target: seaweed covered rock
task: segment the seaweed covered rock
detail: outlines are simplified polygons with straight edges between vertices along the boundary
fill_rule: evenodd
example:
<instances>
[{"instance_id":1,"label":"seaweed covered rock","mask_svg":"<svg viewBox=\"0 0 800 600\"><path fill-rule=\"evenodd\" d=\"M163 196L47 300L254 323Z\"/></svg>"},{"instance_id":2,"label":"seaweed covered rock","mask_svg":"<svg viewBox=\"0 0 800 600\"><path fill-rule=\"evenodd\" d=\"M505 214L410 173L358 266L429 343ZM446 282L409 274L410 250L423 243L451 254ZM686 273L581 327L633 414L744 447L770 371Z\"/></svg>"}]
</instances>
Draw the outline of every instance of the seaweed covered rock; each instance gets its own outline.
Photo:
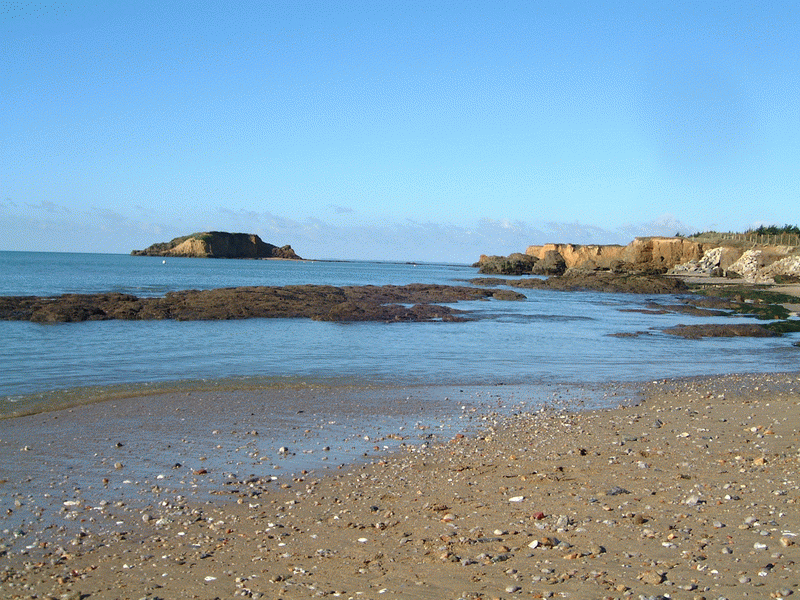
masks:
<instances>
[{"instance_id":1,"label":"seaweed covered rock","mask_svg":"<svg viewBox=\"0 0 800 600\"><path fill-rule=\"evenodd\" d=\"M519 275L530 274L534 273L534 268L539 261L539 258L520 253L513 253L508 256L494 256L481 255L478 262L472 266L478 267L480 273L485 274Z\"/></svg>"},{"instance_id":2,"label":"seaweed covered rock","mask_svg":"<svg viewBox=\"0 0 800 600\"><path fill-rule=\"evenodd\" d=\"M550 275L563 275L567 269L566 261L560 253L556 251L546 251L541 258L535 265L533 271L534 274L551 276Z\"/></svg>"}]
</instances>

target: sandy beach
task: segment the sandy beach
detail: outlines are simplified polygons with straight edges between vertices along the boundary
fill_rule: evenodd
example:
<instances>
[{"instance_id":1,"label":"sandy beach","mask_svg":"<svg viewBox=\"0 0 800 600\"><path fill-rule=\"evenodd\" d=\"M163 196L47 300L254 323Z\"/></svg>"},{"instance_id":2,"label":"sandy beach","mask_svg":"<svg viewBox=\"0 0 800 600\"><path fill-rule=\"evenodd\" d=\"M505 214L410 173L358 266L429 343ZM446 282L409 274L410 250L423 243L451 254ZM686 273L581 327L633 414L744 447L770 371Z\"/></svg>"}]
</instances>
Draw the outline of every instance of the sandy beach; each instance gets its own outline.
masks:
<instances>
[{"instance_id":1,"label":"sandy beach","mask_svg":"<svg viewBox=\"0 0 800 600\"><path fill-rule=\"evenodd\" d=\"M126 474L123 459L76 457L76 468L54 474L50 511L27 492L23 470L3 474L5 519L0 594L5 598L351 598L509 599L514 598L785 598L797 594L800 581L798 450L800 375L732 375L642 384L640 403L587 412L565 401L532 413L494 414L484 405L465 426L400 433L387 428L375 442L374 453L355 464L289 476L268 466L254 475L211 473L202 464L181 465L183 482L198 493L174 494L167 481L141 473ZM70 444L70 424L85 423L86 413L76 409L1 422L0 444L11 462L34 451L44 435L61 436L47 452L76 452L80 445ZM151 473L160 473L171 457L152 432L139 442L150 449ZM121 403L97 412L97 426L142 413L125 415ZM213 452L213 439L199 436L186 456ZM160 400L147 405L146 422L158 422ZM104 466L80 479L80 462ZM114 433L103 430L103 440L114 447ZM13 524L26 511L40 517ZM241 418L242 436L254 433Z\"/></svg>"}]
</instances>

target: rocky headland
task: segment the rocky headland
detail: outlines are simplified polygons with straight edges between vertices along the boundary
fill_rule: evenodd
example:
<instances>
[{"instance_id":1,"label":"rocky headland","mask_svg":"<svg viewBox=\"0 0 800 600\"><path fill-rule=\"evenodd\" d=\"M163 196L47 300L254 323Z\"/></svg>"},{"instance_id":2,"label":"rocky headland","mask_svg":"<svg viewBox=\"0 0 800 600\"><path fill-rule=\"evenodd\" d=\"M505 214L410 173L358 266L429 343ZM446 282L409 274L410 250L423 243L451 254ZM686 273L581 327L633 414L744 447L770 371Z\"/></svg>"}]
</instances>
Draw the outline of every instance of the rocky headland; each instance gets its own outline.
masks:
<instances>
[{"instance_id":1,"label":"rocky headland","mask_svg":"<svg viewBox=\"0 0 800 600\"><path fill-rule=\"evenodd\" d=\"M698 241L681 237L641 237L626 245L585 245L556 243L528 247L524 253L515 253L506 257L482 255L475 265L483 274L530 275L561 275L571 270L586 271L609 271L614 273L667 274L682 276L715 276L742 280L749 283L800 283L800 248L794 246L762 245L738 241L719 239L708 241Z\"/></svg>"},{"instance_id":2,"label":"rocky headland","mask_svg":"<svg viewBox=\"0 0 800 600\"><path fill-rule=\"evenodd\" d=\"M289 245L279 247L262 241L259 236L254 234L212 231L193 234L176 238L168 242L156 243L143 250L133 250L131 254L137 256L190 257L199 258L280 259L302 260Z\"/></svg>"},{"instance_id":3,"label":"rocky headland","mask_svg":"<svg viewBox=\"0 0 800 600\"><path fill-rule=\"evenodd\" d=\"M667 333L694 339L706 337L773 337L800 330L800 320L796 319L800 306L800 248L793 246L771 246L719 239L701 242L685 238L648 237L638 238L626 246L611 245L548 244L528 247L525 253L515 253L508 256L482 256L474 266L483 274L516 276L537 275L548 277L517 277L512 279L493 277L474 278L470 281L476 285L500 284L523 289L544 289L564 291L595 291L611 293L670 294L683 296L680 304L663 305L654 303L648 310L654 314L675 313L690 313L696 316L755 316L764 323L741 323L680 325L662 330ZM646 335L651 332L640 332L634 335ZM765 285L776 289L764 290Z\"/></svg>"}]
</instances>

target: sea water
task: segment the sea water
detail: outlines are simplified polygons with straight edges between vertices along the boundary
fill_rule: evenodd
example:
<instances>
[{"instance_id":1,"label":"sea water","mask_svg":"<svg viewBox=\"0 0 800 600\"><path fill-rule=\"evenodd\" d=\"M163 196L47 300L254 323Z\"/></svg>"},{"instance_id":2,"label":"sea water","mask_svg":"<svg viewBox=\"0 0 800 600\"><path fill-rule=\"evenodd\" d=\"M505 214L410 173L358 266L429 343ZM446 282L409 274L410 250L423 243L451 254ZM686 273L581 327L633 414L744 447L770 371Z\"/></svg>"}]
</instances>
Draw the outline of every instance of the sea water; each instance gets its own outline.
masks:
<instances>
[{"instance_id":1,"label":"sea water","mask_svg":"<svg viewBox=\"0 0 800 600\"><path fill-rule=\"evenodd\" d=\"M377 385L390 386L632 382L657 378L741 372L794 371L797 367L797 350L788 338L727 338L688 340L663 333L662 329L679 323L724 322L729 318L631 312L654 300L668 304L676 298L650 295L520 290L528 297L524 302L474 301L451 305L472 312L475 319L465 322L382 323L376 322L335 323L298 319L257 319L222 321L101 321L48 324L0 321L0 416L40 411L151 386L269 386L314 382L319 385ZM468 285L478 270L466 265L361 262L238 260L138 257L128 255L0 252L0 295L50 295L112 291L155 297L176 290L261 285L320 284L341 286L422 283Z\"/></svg>"}]
</instances>

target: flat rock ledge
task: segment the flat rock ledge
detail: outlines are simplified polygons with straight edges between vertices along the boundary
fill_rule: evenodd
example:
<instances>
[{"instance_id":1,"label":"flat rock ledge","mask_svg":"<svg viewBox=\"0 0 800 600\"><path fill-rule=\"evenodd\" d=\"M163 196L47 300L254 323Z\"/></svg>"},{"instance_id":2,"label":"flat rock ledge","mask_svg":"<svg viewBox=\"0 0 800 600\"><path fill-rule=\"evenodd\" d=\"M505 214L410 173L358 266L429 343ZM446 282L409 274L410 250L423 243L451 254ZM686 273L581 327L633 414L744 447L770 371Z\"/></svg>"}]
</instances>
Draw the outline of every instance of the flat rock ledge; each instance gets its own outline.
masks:
<instances>
[{"instance_id":1,"label":"flat rock ledge","mask_svg":"<svg viewBox=\"0 0 800 600\"><path fill-rule=\"evenodd\" d=\"M506 285L512 287L527 289L547 289L561 291L594 291L612 293L669 294L678 294L687 292L688 288L682 280L653 274L631 273L617 273L609 271L588 271L576 269L569 269L562 275L545 278L528 278L512 279L490 278L485 277L471 279L470 282L476 285Z\"/></svg>"},{"instance_id":2,"label":"flat rock ledge","mask_svg":"<svg viewBox=\"0 0 800 600\"><path fill-rule=\"evenodd\" d=\"M745 323L737 324L708 324L686 325L678 325L670 328L662 329L666 333L690 339L697 339L709 337L781 337L780 333L771 330L759 324Z\"/></svg>"},{"instance_id":3,"label":"flat rock ledge","mask_svg":"<svg viewBox=\"0 0 800 600\"><path fill-rule=\"evenodd\" d=\"M68 294L55 297L0 297L0 320L22 320L43 323L88 321L93 320L222 320L256 318L308 318L324 321L467 321L469 313L439 304L473 300L522 300L526 296L509 290L437 285L412 284L404 286L352 286L342 287L311 285L227 288L170 292L163 297L152 298L120 293Z\"/></svg>"}]
</instances>

